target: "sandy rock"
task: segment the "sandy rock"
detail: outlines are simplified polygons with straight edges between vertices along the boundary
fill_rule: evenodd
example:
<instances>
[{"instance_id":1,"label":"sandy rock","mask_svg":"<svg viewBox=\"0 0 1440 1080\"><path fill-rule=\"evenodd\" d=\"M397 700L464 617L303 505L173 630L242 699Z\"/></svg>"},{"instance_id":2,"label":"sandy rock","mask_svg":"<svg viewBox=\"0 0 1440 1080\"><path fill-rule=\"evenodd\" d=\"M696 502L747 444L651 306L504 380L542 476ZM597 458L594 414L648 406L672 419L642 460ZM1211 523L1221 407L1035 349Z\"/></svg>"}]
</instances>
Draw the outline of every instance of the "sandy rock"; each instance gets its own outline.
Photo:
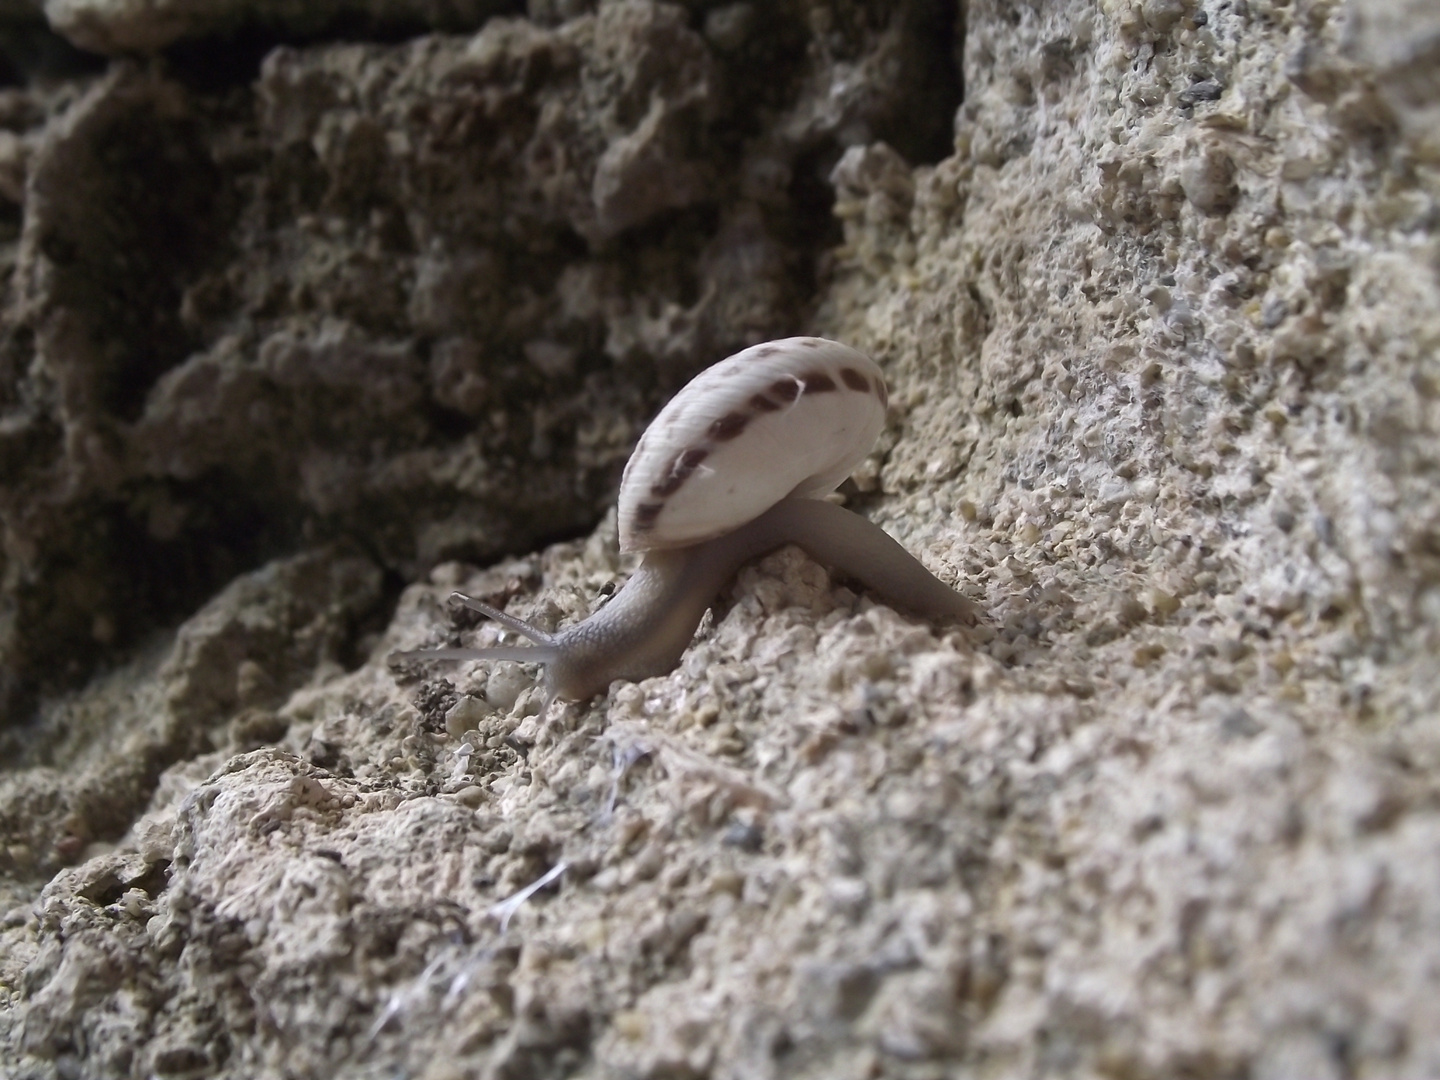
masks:
<instances>
[{"instance_id":1,"label":"sandy rock","mask_svg":"<svg viewBox=\"0 0 1440 1080\"><path fill-rule=\"evenodd\" d=\"M929 91L913 79L890 90L834 86L834 57L775 49L759 30L804 40L799 11L777 10L759 21L753 41L717 56L680 7L630 0L552 26L499 17L469 38L428 35L401 45L333 44L275 49L225 91L206 90L199 68L117 64L68 92L16 93L0 151L0 188L20 204L21 237L8 251L17 302L7 310L0 495L8 530L0 642L4 706L23 712L44 687L71 685L107 653L184 618L234 575L318 539L362 535L385 567L409 578L443 559L487 560L594 524L641 421L682 378L734 348L794 329L810 300L830 220L822 178L858 122L906 146L938 125L906 115L902 103ZM895 32L885 23L840 34L847 56L896 51ZM746 192L729 177L770 175L775 185ZM788 134L744 136L773 114ZM769 82L747 82L746 66L764 60ZM830 101L828 119L814 119L813 94Z\"/></svg>"},{"instance_id":2,"label":"sandy rock","mask_svg":"<svg viewBox=\"0 0 1440 1080\"><path fill-rule=\"evenodd\" d=\"M373 555L299 546L184 611L187 622L123 664L49 700L37 723L5 732L22 763L3 772L0 1060L22 1075L559 1077L1422 1076L1438 1072L1440 649L1437 183L1426 128L1425 11L1405 5L1059 1L1030 8L972 2L964 13L964 102L942 109L954 145L930 155L883 94L896 63L934 48L938 4L777 6L542 5L469 38L281 49L223 103L161 76L118 69L27 126L25 236L12 271L29 305L10 324L77 345L36 350L48 398L7 358L7 418L31 409L30 446L68 445L56 474L106 488L251 454L312 523L354 526ZM457 588L547 627L583 618L626 573L610 522L527 556L540 533L494 519L549 477L598 521L600 460L614 463L663 388L728 341L801 311L805 326L871 351L891 381L890 421L850 500L982 606L977 628L917 624L788 549L742 569L674 672L548 712L523 665L388 666L391 650L498 635L446 604ZM58 155L87 153L115 115L149 117L178 166L205 161L234 188L210 270L156 258L212 335L157 377L122 425L96 376L135 360L98 351L97 312L31 230L104 219ZM428 510L437 492L477 490L485 452L423 419L431 404L516 427L540 390L565 393L597 427L563 454L526 456L537 429L498 439L516 463L469 509ZM224 427L257 401L311 418L275 445ZM790 268L738 301L722 287L768 267ZM137 291L150 328L170 317L161 292ZM775 81L769 42L808 58ZM63 830L94 821L108 807L116 829L104 838ZM73 574L79 612L104 574ZM140 750L155 766L100 782ZM673 190L647 182L655 159L676 170ZM822 194L827 221L787 226ZM21 530L33 548L80 527ZM43 566L16 542L5 566ZM787 276L802 251L819 276Z\"/></svg>"}]
</instances>

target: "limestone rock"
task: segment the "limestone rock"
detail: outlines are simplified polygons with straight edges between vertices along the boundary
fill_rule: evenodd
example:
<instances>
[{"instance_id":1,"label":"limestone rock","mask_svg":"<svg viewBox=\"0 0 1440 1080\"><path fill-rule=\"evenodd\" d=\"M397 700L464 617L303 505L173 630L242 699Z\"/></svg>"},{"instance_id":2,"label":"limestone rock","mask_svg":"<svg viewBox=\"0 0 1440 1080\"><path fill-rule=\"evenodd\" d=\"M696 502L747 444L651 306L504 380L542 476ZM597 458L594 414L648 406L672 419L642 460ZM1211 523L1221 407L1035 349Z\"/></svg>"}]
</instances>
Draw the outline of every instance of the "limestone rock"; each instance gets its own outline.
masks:
<instances>
[{"instance_id":1,"label":"limestone rock","mask_svg":"<svg viewBox=\"0 0 1440 1080\"><path fill-rule=\"evenodd\" d=\"M88 634L100 663L50 688L29 726L9 726L0 789L0 1063L19 1076L824 1077L1404 1077L1440 1074L1440 539L1440 250L1425 4L1047 0L1037 4L919 2L649 5L548 0L466 38L287 46L225 92L123 65L76 85L1 97L0 192L14 207L0 384L6 626L25 628L27 679ZM891 383L890 423L849 497L988 614L976 629L927 626L898 615L790 548L741 570L674 672L542 715L532 672L514 664L391 669L391 650L496 635L445 603L458 588L545 626L582 618L630 568L617 554L605 479L664 392L731 344L781 327L848 340L878 357ZM128 594L96 522L137 521L164 553L239 552L164 607L152 584ZM220 512L243 501L295 511L269 547L240 548ZM134 595L169 613L127 638L114 597ZM963 29L964 102L946 94L945 52ZM163 226L189 240L164 249L137 242Z\"/></svg>"},{"instance_id":2,"label":"limestone rock","mask_svg":"<svg viewBox=\"0 0 1440 1080\"><path fill-rule=\"evenodd\" d=\"M759 19L750 43L717 55L680 7L629 0L553 25L497 17L471 37L428 35L400 45L331 43L272 49L254 72L117 62L102 75L10 94L0 145L0 198L10 198L20 235L6 250L16 302L0 316L0 504L8 532L0 592L0 706L22 714L44 688L71 685L112 649L131 647L157 626L174 626L234 575L316 541L361 537L384 567L407 578L445 558L487 559L592 525L602 513L638 425L680 381L721 354L794 329L811 300L831 218L823 179L847 138L876 129L900 146L918 145L949 125L907 115L905 102L929 100L924 64L885 90L840 77L854 59L904 56L906 11L847 29L809 56L800 11L783 9Z\"/></svg>"}]
</instances>

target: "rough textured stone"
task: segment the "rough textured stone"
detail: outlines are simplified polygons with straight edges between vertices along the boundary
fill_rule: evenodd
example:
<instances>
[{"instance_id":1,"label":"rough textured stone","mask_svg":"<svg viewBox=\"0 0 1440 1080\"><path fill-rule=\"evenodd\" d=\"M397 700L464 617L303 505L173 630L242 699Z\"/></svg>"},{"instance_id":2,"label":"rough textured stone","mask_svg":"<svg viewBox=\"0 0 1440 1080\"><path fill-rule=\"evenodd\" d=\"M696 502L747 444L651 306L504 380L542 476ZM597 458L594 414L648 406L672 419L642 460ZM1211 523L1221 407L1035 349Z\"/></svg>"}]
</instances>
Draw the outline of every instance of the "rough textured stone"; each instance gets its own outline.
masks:
<instances>
[{"instance_id":1,"label":"rough textured stone","mask_svg":"<svg viewBox=\"0 0 1440 1080\"><path fill-rule=\"evenodd\" d=\"M1440 1073L1440 197L1424 4L1191 0L965 6L965 101L953 114L953 152L925 157L876 103L921 6L801 5L803 66L755 112L727 166L696 132L731 130L733 79L763 83L765 5L535 4L533 20L396 46L313 46L273 53L254 87L215 96L125 68L63 99L26 91L9 127L24 176L23 222L52 221L45 157L116 109L150 117L183 174L195 146L239 190L353 174L332 161L424 158L417 133L451 126L388 117L425 96L396 90L487 62L461 117L495 106L538 117L563 101L577 165L539 174L530 139L482 141L488 179L396 202L408 235L439 239L378 259L354 309L338 283L389 233L345 206L343 185L316 182L318 217L352 229L238 227L267 204L257 194L215 213L223 271L236 297L263 279L307 282L314 299L217 304L218 335L159 374L132 426L158 423L186 372L220 368L165 454L211 452L226 377L358 396L329 451L368 447L384 425L418 424L411 404L439 399L491 409L493 371L432 343L493 341L527 280L538 298L506 354L535 375L492 405L513 424L571 363L588 386L571 392L618 428L605 452L619 454L645 409L709 350L765 330L734 313L751 309L871 351L891 381L890 424L847 491L989 615L976 630L916 625L786 549L744 568L677 670L541 716L523 667L467 664L448 671L392 671L393 648L494 639L446 609L456 587L545 625L583 617L625 567L612 518L588 537L489 566L474 553L385 536L410 488L382 450L354 472L395 500L349 519L308 485L310 519L375 528L364 560L344 548L282 546L290 560L240 578L151 651L51 698L35 724L10 730L0 924L0 1058L19 1076L1406 1077ZM814 254L812 306L665 293L678 267L702 281L716 240L746 219L747 235ZM16 350L4 367L7 410L86 417L124 352ZM13 326L83 341L106 309L58 299L25 244L11 259L36 307ZM493 235L511 217L469 222L486 205L574 237L499 265ZM663 35L654 71L601 60L599 25ZM104 838L61 831L79 789L115 808ZM165 275L137 284L133 327L164 328ZM446 483L453 441L411 473L417 505ZM136 739L164 747L148 780L122 770L113 789L97 778L131 758ZM823 195L837 228L807 223L808 248L780 228ZM131 458L110 450L62 458L61 475ZM435 325L423 369L410 369L412 325ZM672 160L682 183L649 185L643 161ZM316 163L266 166L277 145L307 147ZM413 579L391 611L380 566ZM550 458L555 475L587 476L584 453ZM183 250L153 267L192 288ZM671 88L624 105L628 77ZM590 345L559 336L545 320L573 317ZM635 205L658 217L608 235ZM61 366L34 398L33 366ZM312 453L302 438L256 454Z\"/></svg>"},{"instance_id":2,"label":"rough textured stone","mask_svg":"<svg viewBox=\"0 0 1440 1080\"><path fill-rule=\"evenodd\" d=\"M472 38L425 36L407 44L280 47L233 84L192 55L144 68L121 62L52 104L56 91L14 92L14 119L0 144L0 189L23 208L23 233L8 250L16 302L1 315L6 336L0 367L0 504L5 520L5 563L0 569L0 705L19 710L41 688L72 683L105 653L180 620L236 573L319 540L354 537L406 578L444 558L486 559L594 525L642 420L684 378L720 354L793 328L812 304L818 263L833 234L824 177L847 141L881 134L914 150L948 129L944 114L924 111L945 80L917 60L881 91L854 75L857 63L890 69L923 47L913 3L838 25L809 53L803 10L771 9L745 43L718 57L682 8L632 0L550 26L497 18Z\"/></svg>"}]
</instances>

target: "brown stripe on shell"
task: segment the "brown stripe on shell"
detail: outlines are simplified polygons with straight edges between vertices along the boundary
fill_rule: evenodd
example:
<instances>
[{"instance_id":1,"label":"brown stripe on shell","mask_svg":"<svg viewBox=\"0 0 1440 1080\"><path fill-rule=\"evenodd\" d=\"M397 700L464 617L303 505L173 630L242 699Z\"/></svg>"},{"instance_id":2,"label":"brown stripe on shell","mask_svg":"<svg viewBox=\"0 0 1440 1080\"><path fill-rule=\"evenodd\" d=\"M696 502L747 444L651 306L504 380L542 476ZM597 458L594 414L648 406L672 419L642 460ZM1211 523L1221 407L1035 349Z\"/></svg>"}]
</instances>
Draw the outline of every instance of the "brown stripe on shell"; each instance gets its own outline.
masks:
<instances>
[{"instance_id":1,"label":"brown stripe on shell","mask_svg":"<svg viewBox=\"0 0 1440 1080\"><path fill-rule=\"evenodd\" d=\"M821 339L813 338L801 339L800 346L807 348L814 349L822 347L824 343Z\"/></svg>"},{"instance_id":2,"label":"brown stripe on shell","mask_svg":"<svg viewBox=\"0 0 1440 1080\"><path fill-rule=\"evenodd\" d=\"M863 374L850 367L843 367L840 372L841 379L848 388L855 391L868 393L870 389L870 383Z\"/></svg>"},{"instance_id":3,"label":"brown stripe on shell","mask_svg":"<svg viewBox=\"0 0 1440 1080\"><path fill-rule=\"evenodd\" d=\"M750 398L748 404L755 413L761 413L777 411L782 408L781 404L776 402L764 394L757 393Z\"/></svg>"},{"instance_id":4,"label":"brown stripe on shell","mask_svg":"<svg viewBox=\"0 0 1440 1080\"><path fill-rule=\"evenodd\" d=\"M703 448L691 448L683 452L674 459L666 472L666 479L662 482L651 486L651 494L658 498L667 498L678 490L696 469L709 456L710 450Z\"/></svg>"},{"instance_id":5,"label":"brown stripe on shell","mask_svg":"<svg viewBox=\"0 0 1440 1080\"><path fill-rule=\"evenodd\" d=\"M781 351L779 347L774 345L767 345L756 348L754 355L757 358L764 358L775 354Z\"/></svg>"},{"instance_id":6,"label":"brown stripe on shell","mask_svg":"<svg viewBox=\"0 0 1440 1080\"><path fill-rule=\"evenodd\" d=\"M637 506L635 514L635 526L638 530L647 531L653 528L659 515L665 506L661 503L642 503Z\"/></svg>"},{"instance_id":7,"label":"brown stripe on shell","mask_svg":"<svg viewBox=\"0 0 1440 1080\"><path fill-rule=\"evenodd\" d=\"M709 429L709 436L718 441L729 441L742 433L750 421L751 417L743 413L731 412L713 422Z\"/></svg>"},{"instance_id":8,"label":"brown stripe on shell","mask_svg":"<svg viewBox=\"0 0 1440 1080\"><path fill-rule=\"evenodd\" d=\"M835 391L837 386L834 380L828 375L820 371L814 371L799 377L804 388L802 393L811 394Z\"/></svg>"},{"instance_id":9,"label":"brown stripe on shell","mask_svg":"<svg viewBox=\"0 0 1440 1080\"><path fill-rule=\"evenodd\" d=\"M799 381L793 378L788 378L775 381L770 387L768 393L780 399L783 404L791 404L800 397L801 387Z\"/></svg>"},{"instance_id":10,"label":"brown stripe on shell","mask_svg":"<svg viewBox=\"0 0 1440 1080\"><path fill-rule=\"evenodd\" d=\"M664 499L675 493L683 484L688 477L687 475L678 475L672 470L663 482L654 484L650 487L650 492L653 497Z\"/></svg>"}]
</instances>

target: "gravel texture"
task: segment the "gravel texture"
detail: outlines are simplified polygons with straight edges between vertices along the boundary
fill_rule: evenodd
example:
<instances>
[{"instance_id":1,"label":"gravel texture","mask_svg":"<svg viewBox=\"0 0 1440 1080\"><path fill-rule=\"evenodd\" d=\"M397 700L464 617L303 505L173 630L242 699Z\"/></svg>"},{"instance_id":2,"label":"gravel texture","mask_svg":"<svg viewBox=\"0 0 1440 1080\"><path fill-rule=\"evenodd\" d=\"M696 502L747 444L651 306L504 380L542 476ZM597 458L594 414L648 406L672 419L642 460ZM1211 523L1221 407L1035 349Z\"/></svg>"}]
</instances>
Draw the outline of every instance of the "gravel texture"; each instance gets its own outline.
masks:
<instances>
[{"instance_id":1,"label":"gravel texture","mask_svg":"<svg viewBox=\"0 0 1440 1080\"><path fill-rule=\"evenodd\" d=\"M1424 0L1041 3L925 3L548 3L460 28L418 3L403 19L460 33L344 45L247 4L227 16L268 33L252 71L204 63L225 28L171 4L48 4L54 30L170 50L0 90L0 266L12 282L0 318L0 631L7 726L0 731L0 1070L17 1077L822 1078L1063 1077L1339 1080L1440 1075L1440 89L1440 18ZM548 627L583 617L628 570L606 511L620 463L648 415L686 376L739 344L800 331L840 338L875 355L891 382L887 431L845 494L987 612L981 627L929 627L899 615L789 548L740 571L675 672L541 715L533 669L510 663L391 668L391 650L496 636L444 600L457 587ZM952 31L963 50L963 96L947 50Z\"/></svg>"}]
</instances>

